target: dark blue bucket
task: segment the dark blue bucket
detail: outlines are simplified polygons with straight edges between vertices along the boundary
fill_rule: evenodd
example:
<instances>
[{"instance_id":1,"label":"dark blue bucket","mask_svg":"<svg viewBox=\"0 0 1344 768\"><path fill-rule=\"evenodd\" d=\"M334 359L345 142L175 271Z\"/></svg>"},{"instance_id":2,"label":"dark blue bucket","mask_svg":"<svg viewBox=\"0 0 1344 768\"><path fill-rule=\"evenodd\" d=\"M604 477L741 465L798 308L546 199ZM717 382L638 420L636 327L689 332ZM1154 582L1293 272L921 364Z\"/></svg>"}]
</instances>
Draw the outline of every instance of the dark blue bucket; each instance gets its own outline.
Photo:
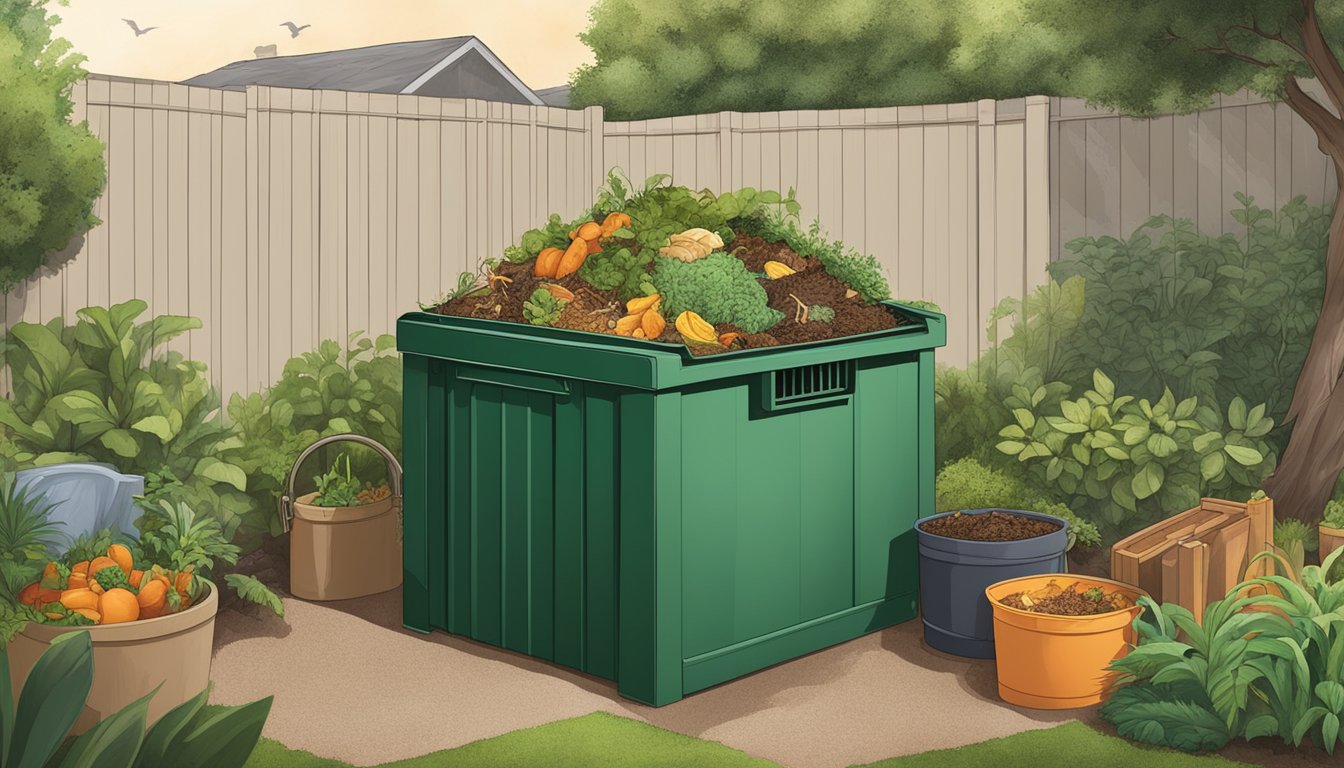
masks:
<instances>
[{"instance_id":1,"label":"dark blue bucket","mask_svg":"<svg viewBox=\"0 0 1344 768\"><path fill-rule=\"evenodd\" d=\"M1042 536L1016 541L975 541L955 539L928 533L922 527L923 523L957 513L947 512L919 520L916 526L919 553L921 608L926 643L937 650L964 657L994 658L992 609L985 595L986 588L997 582L1023 576L1066 572L1067 521L1057 517L1033 512L995 508L991 509L963 510L960 514L978 514L999 511L1057 523L1061 529Z\"/></svg>"}]
</instances>

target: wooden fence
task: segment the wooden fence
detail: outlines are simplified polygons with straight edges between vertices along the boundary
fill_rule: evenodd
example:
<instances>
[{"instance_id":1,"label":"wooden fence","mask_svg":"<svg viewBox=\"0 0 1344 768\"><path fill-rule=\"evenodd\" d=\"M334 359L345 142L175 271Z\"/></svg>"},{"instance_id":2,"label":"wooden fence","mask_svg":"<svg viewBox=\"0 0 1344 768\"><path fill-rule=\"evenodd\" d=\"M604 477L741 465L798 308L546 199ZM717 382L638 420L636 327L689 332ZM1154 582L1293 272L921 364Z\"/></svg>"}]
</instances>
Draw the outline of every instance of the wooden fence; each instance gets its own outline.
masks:
<instances>
[{"instance_id":1,"label":"wooden fence","mask_svg":"<svg viewBox=\"0 0 1344 768\"><path fill-rule=\"evenodd\" d=\"M748 114L732 112L631 122L605 122L600 107L580 111L466 100L260 87L228 91L94 75L75 89L75 111L107 145L108 188L94 210L103 221L40 274L0 300L0 325L73 316L78 308L142 298L153 313L193 314L205 324L172 346L207 365L224 393L259 390L277 379L286 359L354 331L391 332L398 314L436 295L484 256L495 255L553 211L570 218L589 204L610 167L620 167L635 181L660 172L695 189L795 188L806 217L817 216L829 234L880 258L898 297L935 300L949 315L949 342L939 361L963 365L983 348L987 314L1002 298L1021 295L1044 280L1046 264L1062 243L1082 234L1126 234L1155 211L1189 215L1208 231L1228 230L1233 191L1246 189L1267 203L1301 192L1318 201L1331 189L1325 161L1286 107L1233 99L1199 115L1141 121L1090 110L1071 100L1033 98L893 108Z\"/></svg>"}]
</instances>

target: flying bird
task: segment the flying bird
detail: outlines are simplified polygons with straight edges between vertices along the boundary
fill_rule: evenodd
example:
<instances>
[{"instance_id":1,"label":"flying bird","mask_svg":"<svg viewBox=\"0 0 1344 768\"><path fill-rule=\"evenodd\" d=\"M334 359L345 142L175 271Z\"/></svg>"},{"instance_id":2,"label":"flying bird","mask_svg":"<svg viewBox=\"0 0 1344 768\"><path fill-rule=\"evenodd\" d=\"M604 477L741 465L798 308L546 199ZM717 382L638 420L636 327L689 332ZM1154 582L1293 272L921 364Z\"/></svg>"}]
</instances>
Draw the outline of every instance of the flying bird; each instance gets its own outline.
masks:
<instances>
[{"instance_id":1,"label":"flying bird","mask_svg":"<svg viewBox=\"0 0 1344 768\"><path fill-rule=\"evenodd\" d=\"M141 36L149 32L158 28L159 27L154 27L140 28L134 20L128 19L123 19L124 22L129 25L137 37Z\"/></svg>"},{"instance_id":2,"label":"flying bird","mask_svg":"<svg viewBox=\"0 0 1344 768\"><path fill-rule=\"evenodd\" d=\"M287 27L290 31L292 38L297 38L302 30L309 28L312 24L307 24L300 26L291 21L287 21L279 25L280 26Z\"/></svg>"}]
</instances>

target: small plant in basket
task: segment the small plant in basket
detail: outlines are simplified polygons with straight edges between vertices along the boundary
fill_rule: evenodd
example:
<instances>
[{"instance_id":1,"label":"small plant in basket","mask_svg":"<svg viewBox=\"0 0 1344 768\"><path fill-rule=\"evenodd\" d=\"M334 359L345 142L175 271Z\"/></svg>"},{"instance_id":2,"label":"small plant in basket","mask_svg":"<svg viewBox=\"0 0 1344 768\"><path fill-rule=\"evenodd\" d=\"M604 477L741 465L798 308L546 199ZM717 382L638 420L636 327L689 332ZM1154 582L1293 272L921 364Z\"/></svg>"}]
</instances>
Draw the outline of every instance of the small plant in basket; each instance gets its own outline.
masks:
<instances>
[{"instance_id":1,"label":"small plant in basket","mask_svg":"<svg viewBox=\"0 0 1344 768\"><path fill-rule=\"evenodd\" d=\"M315 506L328 507L352 507L377 502L390 496L390 487L384 482L377 486L367 482L361 483L352 471L348 455L340 454L327 472L314 478L318 493L312 502Z\"/></svg>"}]
</instances>

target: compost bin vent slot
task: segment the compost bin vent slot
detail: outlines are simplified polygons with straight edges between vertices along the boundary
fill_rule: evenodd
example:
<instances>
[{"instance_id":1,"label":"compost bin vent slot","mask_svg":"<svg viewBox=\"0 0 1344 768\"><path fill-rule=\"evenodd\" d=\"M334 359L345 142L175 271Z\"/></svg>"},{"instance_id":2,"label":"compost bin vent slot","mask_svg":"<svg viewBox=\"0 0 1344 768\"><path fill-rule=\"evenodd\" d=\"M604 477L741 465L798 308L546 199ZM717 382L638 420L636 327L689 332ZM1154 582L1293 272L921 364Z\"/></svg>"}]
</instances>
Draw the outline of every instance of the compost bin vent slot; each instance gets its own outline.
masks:
<instances>
[{"instance_id":1,"label":"compost bin vent slot","mask_svg":"<svg viewBox=\"0 0 1344 768\"><path fill-rule=\"evenodd\" d=\"M851 384L852 374L849 361L836 361L776 371L773 375L773 403L778 406L843 394L851 393Z\"/></svg>"}]
</instances>

